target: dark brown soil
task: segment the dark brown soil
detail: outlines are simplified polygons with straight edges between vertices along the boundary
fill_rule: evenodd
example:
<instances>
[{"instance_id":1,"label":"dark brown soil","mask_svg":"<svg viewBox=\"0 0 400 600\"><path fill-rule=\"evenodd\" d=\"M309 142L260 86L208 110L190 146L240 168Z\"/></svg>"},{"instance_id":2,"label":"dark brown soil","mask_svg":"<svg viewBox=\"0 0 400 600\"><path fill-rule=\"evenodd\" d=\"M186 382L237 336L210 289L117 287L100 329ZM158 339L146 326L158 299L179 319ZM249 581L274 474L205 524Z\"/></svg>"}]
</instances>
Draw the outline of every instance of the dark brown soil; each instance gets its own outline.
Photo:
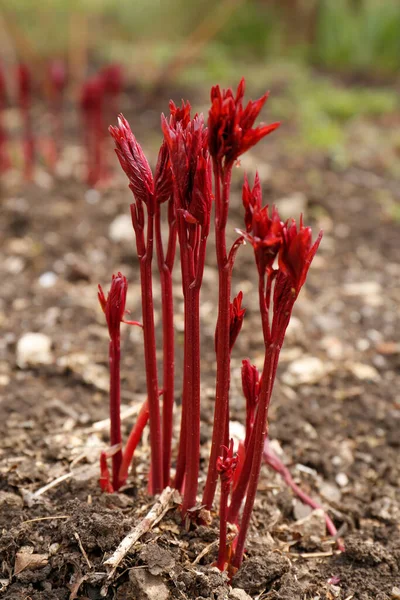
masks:
<instances>
[{"instance_id":1,"label":"dark brown soil","mask_svg":"<svg viewBox=\"0 0 400 600\"><path fill-rule=\"evenodd\" d=\"M328 537L296 532L294 522L308 514L276 474L263 467L245 561L231 582L211 566L216 557L217 515L210 526L185 531L174 508L134 546L106 591L106 598L138 598L215 599L241 598L232 588L243 588L250 597L286 600L390 600L400 585L400 440L399 249L399 162L397 153L385 154L381 141L399 122L393 121L354 124L354 146L349 146L346 164L329 155L309 155L283 146L285 131L264 143L242 165L251 171L260 166L266 200L284 208L287 196L302 193L306 221L325 230L325 237L295 311L295 320L285 343L270 415L271 439L280 444L285 462L302 488L321 501L344 536L346 552L340 555ZM104 563L132 527L148 512L154 500L147 495L148 445L146 436L137 453L136 470L122 494L102 495L97 485L99 452L108 444L108 431L93 424L107 418L107 333L96 295L97 282L107 288L112 273L121 270L131 282L127 306L140 319L139 279L133 238L116 242L110 239L109 226L117 215L128 214L129 192L120 173L102 190L92 193L68 171L62 178L38 178L37 183L23 184L7 175L1 191L0 324L3 332L0 349L0 530L0 589L7 600L99 598L108 572ZM250 247L241 249L234 278L235 293L242 288L248 310L244 327L232 357L232 421L244 422L244 402L239 388L241 359L247 356L261 364L262 346L255 289L256 275ZM216 275L211 242L204 284L202 318L204 364L201 485L204 481L212 421L214 372L213 346ZM141 333L125 328L123 334L123 407L139 406L145 391ZM32 367L17 367L16 344L25 332L44 332L52 341L51 363ZM138 124L138 136L155 160L157 112L147 111ZM240 190L242 170L238 168L233 183L231 230L242 225ZM291 370L293 363L306 356L319 359L318 368L308 366L306 380L300 383ZM178 370L182 351L182 312L178 272L176 268ZM75 474L35 497L34 492L71 471ZM53 287L43 287L39 278L50 271L57 276ZM125 437L135 416L122 421ZM80 158L72 146L68 150L79 167ZM208 552L196 563L196 558L208 546ZM155 290L159 318L159 288Z\"/></svg>"}]
</instances>

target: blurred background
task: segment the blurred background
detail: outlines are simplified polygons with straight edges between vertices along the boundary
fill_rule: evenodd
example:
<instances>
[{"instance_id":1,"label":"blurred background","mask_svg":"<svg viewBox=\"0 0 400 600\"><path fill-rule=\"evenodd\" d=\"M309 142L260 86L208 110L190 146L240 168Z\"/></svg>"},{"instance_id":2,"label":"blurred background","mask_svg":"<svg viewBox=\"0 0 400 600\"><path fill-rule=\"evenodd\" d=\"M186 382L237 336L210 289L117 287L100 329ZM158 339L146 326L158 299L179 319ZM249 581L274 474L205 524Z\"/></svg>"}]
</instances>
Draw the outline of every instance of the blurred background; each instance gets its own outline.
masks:
<instances>
[{"instance_id":1,"label":"blurred background","mask_svg":"<svg viewBox=\"0 0 400 600\"><path fill-rule=\"evenodd\" d=\"M199 89L199 103L208 98L209 85L218 82L233 86L244 73L250 90L257 92L270 88L274 93L270 105L270 117L295 123L300 141L312 147L339 149L346 135L345 124L357 117L378 117L396 112L399 106L398 77L400 62L400 1L394 0L200 0L190 3L183 0L154 1L106 0L1 0L0 5L0 57L8 78L8 96L16 94L11 72L15 64L22 61L32 69L36 86L43 84L48 61L59 58L68 65L69 93L73 97L86 77L105 64L121 64L127 89L134 87L137 95L143 93L162 98L165 104L169 97L164 88L176 90L177 99L188 87ZM391 141L400 147L400 138Z\"/></svg>"}]
</instances>

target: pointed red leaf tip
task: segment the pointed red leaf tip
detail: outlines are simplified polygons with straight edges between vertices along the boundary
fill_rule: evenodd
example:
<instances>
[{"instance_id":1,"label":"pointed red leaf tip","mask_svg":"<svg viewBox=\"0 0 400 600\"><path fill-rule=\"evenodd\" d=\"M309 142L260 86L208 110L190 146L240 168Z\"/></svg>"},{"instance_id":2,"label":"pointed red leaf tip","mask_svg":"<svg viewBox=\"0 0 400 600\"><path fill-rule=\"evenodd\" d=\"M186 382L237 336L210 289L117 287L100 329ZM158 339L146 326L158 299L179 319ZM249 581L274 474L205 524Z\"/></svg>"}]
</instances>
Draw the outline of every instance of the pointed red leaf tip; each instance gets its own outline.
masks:
<instances>
[{"instance_id":1,"label":"pointed red leaf tip","mask_svg":"<svg viewBox=\"0 0 400 600\"><path fill-rule=\"evenodd\" d=\"M245 210L245 219L246 232L241 232L244 237L254 248L257 264L260 274L264 274L267 269L271 268L281 246L283 234L283 224L280 219L277 209L274 206L270 217L269 213L269 209L268 205L262 207L262 192L258 173L256 173L253 189L250 186L246 175L243 187L242 199Z\"/></svg>"},{"instance_id":2,"label":"pointed red leaf tip","mask_svg":"<svg viewBox=\"0 0 400 600\"><path fill-rule=\"evenodd\" d=\"M245 89L245 81L243 77L238 86L235 97L231 88L222 91L218 85L213 87L211 91L211 105L208 122L209 148L210 154L214 160L224 161L224 166L231 166L240 156L264 137L279 127L280 123L276 122L268 125L261 125L255 128L252 127L268 97L268 92L256 101L249 101L247 106L243 109L243 101Z\"/></svg>"},{"instance_id":3,"label":"pointed red leaf tip","mask_svg":"<svg viewBox=\"0 0 400 600\"><path fill-rule=\"evenodd\" d=\"M243 294L241 290L230 304L230 351L233 347L242 327L246 309L242 307L241 302L242 304Z\"/></svg>"},{"instance_id":4,"label":"pointed red leaf tip","mask_svg":"<svg viewBox=\"0 0 400 600\"><path fill-rule=\"evenodd\" d=\"M299 228L298 229L294 218L285 223L282 230L282 242L278 258L280 271L285 274L290 281L292 287L295 291L295 295L297 296L305 282L309 268L318 248L322 238L323 232L321 231L312 246L312 232L311 227L304 227L302 214L300 218Z\"/></svg>"},{"instance_id":5,"label":"pointed red leaf tip","mask_svg":"<svg viewBox=\"0 0 400 600\"><path fill-rule=\"evenodd\" d=\"M129 123L121 113L118 118L118 124L116 127L110 126L109 131L114 140L116 146L115 150L121 166L129 180L131 188L136 200L148 204L153 197L154 191L154 182L152 173L148 162L141 147L132 132Z\"/></svg>"},{"instance_id":6,"label":"pointed red leaf tip","mask_svg":"<svg viewBox=\"0 0 400 600\"><path fill-rule=\"evenodd\" d=\"M233 439L230 440L229 449L225 446L221 446L222 455L217 458L217 470L220 475L222 483L228 483L232 482L234 475L238 462L238 457L236 453L234 453L234 444Z\"/></svg>"},{"instance_id":7,"label":"pointed red leaf tip","mask_svg":"<svg viewBox=\"0 0 400 600\"><path fill-rule=\"evenodd\" d=\"M202 226L203 234L207 235L209 230L212 199L212 185L211 164L207 147L207 130L204 126L204 119L202 114L196 115L190 120L190 104L182 102L182 106L178 109L171 101L170 106L171 114L169 120L162 114L162 127L169 154L175 191L176 209L182 213L187 223L198 223Z\"/></svg>"},{"instance_id":8,"label":"pointed red leaf tip","mask_svg":"<svg viewBox=\"0 0 400 600\"><path fill-rule=\"evenodd\" d=\"M123 85L123 80L122 69L120 65L116 64L112 64L102 69L101 74L103 81L104 89L105 93L112 97L116 97L121 93Z\"/></svg>"},{"instance_id":9,"label":"pointed red leaf tip","mask_svg":"<svg viewBox=\"0 0 400 600\"><path fill-rule=\"evenodd\" d=\"M244 359L242 362L242 368L241 372L242 378L242 388L246 401L246 412L250 412L254 411L256 405L258 400L260 383L260 376L257 366L251 364L249 359Z\"/></svg>"},{"instance_id":10,"label":"pointed red leaf tip","mask_svg":"<svg viewBox=\"0 0 400 600\"><path fill-rule=\"evenodd\" d=\"M31 94L31 77L30 72L28 68L25 64L19 64L17 71L18 93L19 103L22 105L26 105L29 103Z\"/></svg>"},{"instance_id":11,"label":"pointed red leaf tip","mask_svg":"<svg viewBox=\"0 0 400 600\"><path fill-rule=\"evenodd\" d=\"M105 315L109 331L110 338L113 339L120 334L120 323L123 322L130 324L138 324L134 322L125 321L124 317L128 284L126 277L119 272L118 274L112 276L111 286L106 298L101 286L98 286L98 298L103 311Z\"/></svg>"}]
</instances>

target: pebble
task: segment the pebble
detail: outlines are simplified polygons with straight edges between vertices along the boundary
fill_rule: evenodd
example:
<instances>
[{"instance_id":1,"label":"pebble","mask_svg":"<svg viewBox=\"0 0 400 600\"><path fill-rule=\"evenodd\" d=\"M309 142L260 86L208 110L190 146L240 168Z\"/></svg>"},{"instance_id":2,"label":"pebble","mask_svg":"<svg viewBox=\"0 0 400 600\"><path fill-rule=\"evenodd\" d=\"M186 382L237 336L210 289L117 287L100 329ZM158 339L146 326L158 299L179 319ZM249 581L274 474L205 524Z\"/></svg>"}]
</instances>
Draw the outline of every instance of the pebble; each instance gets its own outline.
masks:
<instances>
[{"instance_id":1,"label":"pebble","mask_svg":"<svg viewBox=\"0 0 400 600\"><path fill-rule=\"evenodd\" d=\"M238 588L233 588L230 593L229 596L229 600L251 600L251 598L245 591L245 590Z\"/></svg>"},{"instance_id":2,"label":"pebble","mask_svg":"<svg viewBox=\"0 0 400 600\"><path fill-rule=\"evenodd\" d=\"M306 517L296 521L291 527L292 531L299 533L304 537L317 536L321 538L326 535L326 525L325 514L322 509L315 509Z\"/></svg>"},{"instance_id":3,"label":"pebble","mask_svg":"<svg viewBox=\"0 0 400 600\"><path fill-rule=\"evenodd\" d=\"M320 360L319 358L311 356L305 356L292 362L286 371L283 375L282 380L285 384L293 387L302 384L312 384L321 380L328 371L327 365Z\"/></svg>"},{"instance_id":4,"label":"pebble","mask_svg":"<svg viewBox=\"0 0 400 600\"><path fill-rule=\"evenodd\" d=\"M131 218L128 214L121 214L116 217L112 222L109 227L109 236L111 240L117 243L120 242L134 242L134 235Z\"/></svg>"},{"instance_id":5,"label":"pebble","mask_svg":"<svg viewBox=\"0 0 400 600\"><path fill-rule=\"evenodd\" d=\"M311 513L313 509L309 506L298 500L295 500L294 503L293 510L293 514L297 522L303 519L308 517Z\"/></svg>"},{"instance_id":6,"label":"pebble","mask_svg":"<svg viewBox=\"0 0 400 600\"><path fill-rule=\"evenodd\" d=\"M300 214L304 214L307 208L308 201L306 196L301 192L295 192L290 195L279 199L276 204L281 218L284 222L285 221L290 218L296 218L296 222L300 215Z\"/></svg>"},{"instance_id":7,"label":"pebble","mask_svg":"<svg viewBox=\"0 0 400 600\"><path fill-rule=\"evenodd\" d=\"M50 338L44 334L29 332L25 334L18 340L16 350L16 361L18 366L22 369L29 367L31 365L43 365L52 363L53 359L51 351L51 347L52 343Z\"/></svg>"},{"instance_id":8,"label":"pebble","mask_svg":"<svg viewBox=\"0 0 400 600\"><path fill-rule=\"evenodd\" d=\"M345 472L341 472L337 474L335 478L336 482L340 487L344 487L348 485L349 481L348 477Z\"/></svg>"},{"instance_id":9,"label":"pebble","mask_svg":"<svg viewBox=\"0 0 400 600\"><path fill-rule=\"evenodd\" d=\"M53 287L56 283L58 279L58 277L54 272L50 271L44 273L39 277L38 282L41 287L47 289Z\"/></svg>"},{"instance_id":10,"label":"pebble","mask_svg":"<svg viewBox=\"0 0 400 600\"><path fill-rule=\"evenodd\" d=\"M391 599L394 600L400 600L400 588L396 586L392 588L391 593Z\"/></svg>"},{"instance_id":11,"label":"pebble","mask_svg":"<svg viewBox=\"0 0 400 600\"><path fill-rule=\"evenodd\" d=\"M98 190L94 189L88 189L85 194L85 200L88 204L93 205L98 203L100 199L100 194Z\"/></svg>"},{"instance_id":12,"label":"pebble","mask_svg":"<svg viewBox=\"0 0 400 600\"><path fill-rule=\"evenodd\" d=\"M21 496L13 493L4 491L0 491L0 508L3 509L6 507L18 508L22 508L23 504L23 500Z\"/></svg>"},{"instance_id":13,"label":"pebble","mask_svg":"<svg viewBox=\"0 0 400 600\"><path fill-rule=\"evenodd\" d=\"M131 570L129 574L129 579L137 594L136 598L142 600L167 600L171 597L167 587L160 576L155 576L151 574L145 569L139 569L137 570Z\"/></svg>"},{"instance_id":14,"label":"pebble","mask_svg":"<svg viewBox=\"0 0 400 600\"><path fill-rule=\"evenodd\" d=\"M320 487L320 493L327 501L331 502L336 503L340 502L342 494L339 488L333 484L328 482L323 482Z\"/></svg>"},{"instance_id":15,"label":"pebble","mask_svg":"<svg viewBox=\"0 0 400 600\"><path fill-rule=\"evenodd\" d=\"M364 381L380 381L380 376L377 370L371 365L363 363L352 363L349 365L349 369L354 376L358 379Z\"/></svg>"}]
</instances>

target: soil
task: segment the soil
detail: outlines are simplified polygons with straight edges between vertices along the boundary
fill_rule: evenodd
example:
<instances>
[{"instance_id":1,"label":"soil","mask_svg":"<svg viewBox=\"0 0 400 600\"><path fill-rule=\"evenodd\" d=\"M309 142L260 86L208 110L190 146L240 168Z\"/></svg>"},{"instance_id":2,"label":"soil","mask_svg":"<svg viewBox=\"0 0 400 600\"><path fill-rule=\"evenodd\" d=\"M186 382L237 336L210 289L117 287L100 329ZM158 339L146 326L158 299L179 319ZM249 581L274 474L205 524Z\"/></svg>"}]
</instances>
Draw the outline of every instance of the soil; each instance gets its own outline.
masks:
<instances>
[{"instance_id":1,"label":"soil","mask_svg":"<svg viewBox=\"0 0 400 600\"><path fill-rule=\"evenodd\" d=\"M130 282L127 305L134 318L140 318L140 290L133 236L114 241L109 227L117 215L128 215L129 191L118 169L105 185L91 192L79 179L82 157L72 139L67 141L57 176L49 176L41 165L33 183L22 183L18 172L3 177L1 193L0 324L3 332L0 350L0 525L1 591L6 600L133 598L219 599L246 598L237 591L242 588L251 598L282 600L387 600L399 597L400 577L400 435L399 252L400 225L391 210L399 201L399 151L388 152L384 142L400 121L396 116L373 123L357 121L345 164L328 153L303 153L282 143L292 135L290 127L264 142L241 165L251 172L260 167L265 200L285 209L291 201L296 213L303 209L306 222L325 231L324 239L297 304L282 354L270 415L270 432L273 443L301 487L321 502L344 537L346 552L340 553L329 536L296 528L294 523L310 512L292 495L278 475L263 466L244 564L230 582L212 566L217 551L218 517L213 513L212 525L186 529L174 504L158 524L138 541L106 587L108 570L104 563L131 528L143 518L155 501L147 494L148 444L146 432L126 489L115 495L101 494L98 484L98 456L108 443L107 419L107 330L95 295L98 282L107 289L112 273L121 270ZM241 248L234 275L234 292L243 289L247 316L232 357L231 421L244 424L244 403L240 390L240 364L247 355L260 366L262 359L262 341L257 307L256 274L250 247ZM216 272L211 238L202 304L203 389L200 485L204 485L213 413L215 300ZM145 394L145 384L141 336L137 328L123 328L122 384L124 409L133 408L122 424L125 440ZM16 343L25 332L40 332L52 339L51 361L31 367L17 366ZM136 130L154 162L157 142L158 106L143 112ZM240 190L243 169L236 170L232 188L231 230L242 225ZM177 370L182 356L182 303L176 267ZM303 381L292 367L305 357L317 359L302 366ZM160 319L160 292L156 285L156 319ZM179 422L179 382L177 378L176 427ZM42 275L51 272L51 286Z\"/></svg>"}]
</instances>

